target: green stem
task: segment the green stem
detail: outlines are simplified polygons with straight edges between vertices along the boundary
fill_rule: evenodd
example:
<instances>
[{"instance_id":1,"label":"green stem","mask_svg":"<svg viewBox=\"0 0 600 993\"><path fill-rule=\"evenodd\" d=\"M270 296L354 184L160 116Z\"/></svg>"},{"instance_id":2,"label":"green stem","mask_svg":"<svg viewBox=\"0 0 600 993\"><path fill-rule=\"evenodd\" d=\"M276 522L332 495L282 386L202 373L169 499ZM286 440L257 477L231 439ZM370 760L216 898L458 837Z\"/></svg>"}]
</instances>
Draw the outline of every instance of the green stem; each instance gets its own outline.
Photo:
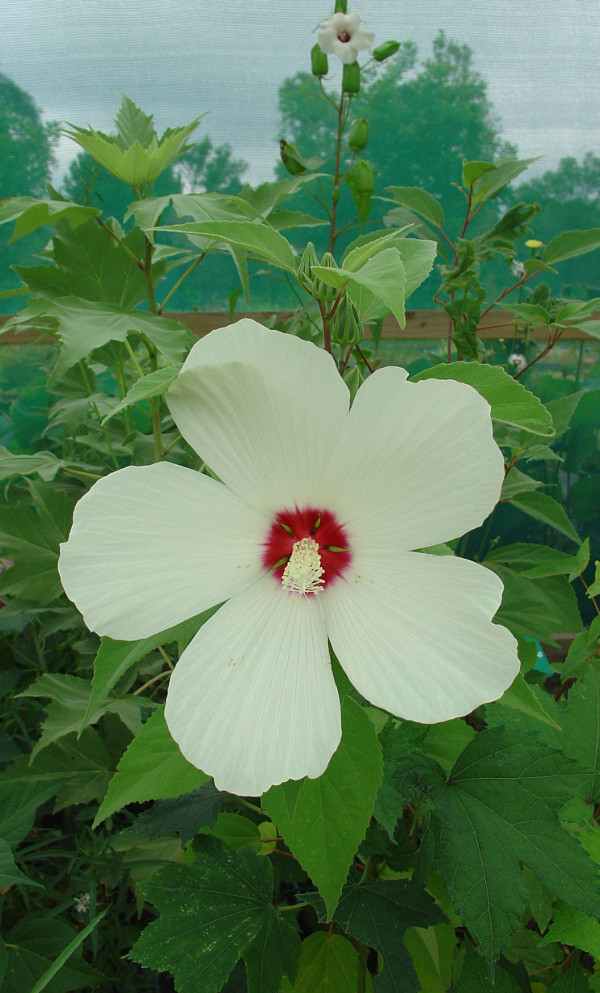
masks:
<instances>
[{"instance_id":1,"label":"green stem","mask_svg":"<svg viewBox=\"0 0 600 993\"><path fill-rule=\"evenodd\" d=\"M97 215L96 221L125 251L140 269L144 270L144 264L140 261L135 254L115 232Z\"/></svg>"},{"instance_id":2,"label":"green stem","mask_svg":"<svg viewBox=\"0 0 600 993\"><path fill-rule=\"evenodd\" d=\"M576 392L578 389L582 366L583 353L584 347L584 341L583 338L580 342L579 349L578 359L575 378L575 382L574 387Z\"/></svg>"},{"instance_id":3,"label":"green stem","mask_svg":"<svg viewBox=\"0 0 600 993\"><path fill-rule=\"evenodd\" d=\"M137 372L139 377L141 378L145 375L143 370L132 348L130 343L127 338L124 340L124 344L129 356L132 361Z\"/></svg>"},{"instance_id":4,"label":"green stem","mask_svg":"<svg viewBox=\"0 0 600 993\"><path fill-rule=\"evenodd\" d=\"M338 122L336 144L334 182L332 201L332 208L330 218L330 227L329 250L332 255L334 254L336 237L336 217L339 192L340 159L341 155L341 143L344 125L344 95L342 92L338 109Z\"/></svg>"},{"instance_id":5,"label":"green stem","mask_svg":"<svg viewBox=\"0 0 600 993\"><path fill-rule=\"evenodd\" d=\"M146 277L146 281L148 305L150 313L156 314L156 306L152 273L152 263L153 247L149 239L145 236L145 258L144 269ZM160 409L157 397L150 397L150 401L152 425L156 459L160 462L164 457L164 449L161 436ZM149 352L151 371L155 371L158 367L157 353L153 344L144 336L144 340Z\"/></svg>"},{"instance_id":6,"label":"green stem","mask_svg":"<svg viewBox=\"0 0 600 993\"><path fill-rule=\"evenodd\" d=\"M164 311L167 304L183 283L194 270L206 256L206 251L203 251L188 268L177 281L168 293L163 302L157 309L157 314L161 315Z\"/></svg>"},{"instance_id":7,"label":"green stem","mask_svg":"<svg viewBox=\"0 0 600 993\"><path fill-rule=\"evenodd\" d=\"M61 471L69 475L71 475L77 478L97 480L103 477L99 475L81 470L77 470L62 466L60 466Z\"/></svg>"},{"instance_id":8,"label":"green stem","mask_svg":"<svg viewBox=\"0 0 600 993\"><path fill-rule=\"evenodd\" d=\"M156 314L156 307L152 274L152 267L153 245L145 235L145 261L143 267L146 278L147 296L149 309L151 313Z\"/></svg>"}]
</instances>

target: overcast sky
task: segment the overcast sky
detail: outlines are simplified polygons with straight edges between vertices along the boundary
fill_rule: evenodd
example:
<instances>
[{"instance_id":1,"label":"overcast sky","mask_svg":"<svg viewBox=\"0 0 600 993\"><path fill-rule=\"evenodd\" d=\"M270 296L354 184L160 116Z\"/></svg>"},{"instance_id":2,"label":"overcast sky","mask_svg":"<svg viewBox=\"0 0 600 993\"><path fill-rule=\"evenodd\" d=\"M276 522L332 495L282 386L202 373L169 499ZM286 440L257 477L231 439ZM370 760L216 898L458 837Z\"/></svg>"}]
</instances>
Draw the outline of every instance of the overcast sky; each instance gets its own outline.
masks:
<instances>
[{"instance_id":1,"label":"overcast sky","mask_svg":"<svg viewBox=\"0 0 600 993\"><path fill-rule=\"evenodd\" d=\"M209 109L196 135L209 134L215 143L230 142L235 155L251 162L246 178L253 183L271 178L278 135L277 90L284 78L309 67L309 52L316 39L312 29L332 10L333 1L311 0L121 0L0 0L0 70L33 96L46 119L109 130L123 91L154 116L159 129L183 124ZM359 11L366 26L376 30L375 45L389 38L416 41L422 59L430 54L432 40L439 30L472 47L476 69L488 80L488 93L501 120L503 136L517 145L521 156L546 155L537 171L554 166L564 155L600 154L600 0L421 0L411 3L394 0L359 0L348 7ZM63 138L58 152L61 171L78 148Z\"/></svg>"}]
</instances>

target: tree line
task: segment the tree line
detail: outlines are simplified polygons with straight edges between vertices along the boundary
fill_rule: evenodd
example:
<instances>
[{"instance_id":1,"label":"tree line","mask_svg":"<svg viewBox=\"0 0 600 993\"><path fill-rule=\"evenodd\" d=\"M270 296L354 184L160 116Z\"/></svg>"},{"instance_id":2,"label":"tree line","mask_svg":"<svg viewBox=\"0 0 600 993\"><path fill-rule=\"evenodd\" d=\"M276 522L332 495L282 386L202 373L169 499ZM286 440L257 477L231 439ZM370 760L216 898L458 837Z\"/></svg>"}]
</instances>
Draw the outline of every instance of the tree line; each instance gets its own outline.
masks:
<instances>
[{"instance_id":1,"label":"tree line","mask_svg":"<svg viewBox=\"0 0 600 993\"><path fill-rule=\"evenodd\" d=\"M488 161L516 153L516 149L501 138L501 123L489 99L485 80L474 70L471 49L438 34L430 57L420 62L414 42L404 42L395 57L372 71L353 102L353 114L370 120L369 141L364 153L375 175L376 193L365 229L393 209L385 190L392 185L421 187L440 199L450 229L458 233L465 206L454 184L459 178L463 159ZM44 122L31 97L5 75L0 74L0 200L12 196L44 197L55 161L58 125ZM590 151L581 162L572 157L562 158L558 167L508 190L488 210L499 212L521 201L542 206L530 235L546 243L557 231L600 226L600 159ZM300 72L284 81L279 90L280 138L293 143L304 158L318 158L322 174L334 171L330 156L337 123L331 109L319 99L319 83L310 73ZM234 155L229 144L217 145L206 135L156 180L154 195L182 192L212 192L236 194L242 190L247 163ZM123 217L132 192L84 153L80 152L73 160L57 191L72 201L101 207L103 216ZM236 273L228 257L212 256L209 266L199 268L172 302L173 309L227 309L229 295L236 287ZM0 311L10 314L22 305L16 293L21 282L12 268L31 260L31 240L10 244L8 228L0 228ZM555 295L592 297L600 294L600 280L594 255L564 264L560 276L547 278ZM286 307L294 303L285 285L263 276L255 278L253 307ZM318 217L311 193L307 188L294 195L289 207ZM426 282L412 301L414 306L432 307L432 290ZM346 189L340 204L339 219L352 218L351 188ZM325 228L314 227L310 235L319 250ZM287 175L283 163L274 159L274 173L278 179ZM500 288L509 275L500 270L494 276ZM44 247L44 232L38 237L38 251ZM306 241L306 232L301 232L299 243Z\"/></svg>"}]
</instances>

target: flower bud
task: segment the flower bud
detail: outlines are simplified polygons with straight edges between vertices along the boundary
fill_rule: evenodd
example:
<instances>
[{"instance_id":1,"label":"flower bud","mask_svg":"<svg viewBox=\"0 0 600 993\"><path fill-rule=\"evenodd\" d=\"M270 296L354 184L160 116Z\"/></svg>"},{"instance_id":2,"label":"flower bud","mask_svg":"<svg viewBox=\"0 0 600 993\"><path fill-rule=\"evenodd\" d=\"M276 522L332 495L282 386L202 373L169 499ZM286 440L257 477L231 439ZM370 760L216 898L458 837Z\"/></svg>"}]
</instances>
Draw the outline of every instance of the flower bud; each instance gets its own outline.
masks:
<instances>
[{"instance_id":1,"label":"flower bud","mask_svg":"<svg viewBox=\"0 0 600 993\"><path fill-rule=\"evenodd\" d=\"M372 53L372 57L378 62L382 62L384 61L396 53L400 47L400 42L391 40L388 40L375 48Z\"/></svg>"},{"instance_id":2,"label":"flower bud","mask_svg":"<svg viewBox=\"0 0 600 993\"><path fill-rule=\"evenodd\" d=\"M326 303L332 302L337 296L339 291L336 287L325 283L317 276L313 280L312 294L316 299ZM335 261L331 253L325 252L321 260L320 265L324 267L337 268Z\"/></svg>"},{"instance_id":3,"label":"flower bud","mask_svg":"<svg viewBox=\"0 0 600 993\"><path fill-rule=\"evenodd\" d=\"M364 338L364 329L357 309L348 296L344 294L331 320L331 337L333 341L345 346L358 344Z\"/></svg>"},{"instance_id":4,"label":"flower bud","mask_svg":"<svg viewBox=\"0 0 600 993\"><path fill-rule=\"evenodd\" d=\"M364 149L368 141L370 127L369 122L366 118L362 117L354 121L350 132L348 140L350 148L354 151L360 151Z\"/></svg>"},{"instance_id":5,"label":"flower bud","mask_svg":"<svg viewBox=\"0 0 600 993\"><path fill-rule=\"evenodd\" d=\"M328 71L328 58L317 42L311 50L311 66L312 74L319 79L327 75Z\"/></svg>"},{"instance_id":6,"label":"flower bud","mask_svg":"<svg viewBox=\"0 0 600 993\"><path fill-rule=\"evenodd\" d=\"M319 264L317 258L313 243L309 242L306 247L303 254L298 267L298 279L304 288L311 291L313 284L312 267Z\"/></svg>"},{"instance_id":7,"label":"flower bud","mask_svg":"<svg viewBox=\"0 0 600 993\"><path fill-rule=\"evenodd\" d=\"M358 94L360 90L360 67L358 61L350 63L344 64L343 68L342 83L342 87L343 93L350 94Z\"/></svg>"},{"instance_id":8,"label":"flower bud","mask_svg":"<svg viewBox=\"0 0 600 993\"><path fill-rule=\"evenodd\" d=\"M296 146L283 139L280 142L280 157L287 171L292 175L298 175L303 173L307 170L300 160L300 154Z\"/></svg>"},{"instance_id":9,"label":"flower bud","mask_svg":"<svg viewBox=\"0 0 600 993\"><path fill-rule=\"evenodd\" d=\"M355 164L352 173L352 177L356 191L361 194L366 195L370 195L374 189L374 174L371 166L365 159L359 159Z\"/></svg>"},{"instance_id":10,"label":"flower bud","mask_svg":"<svg viewBox=\"0 0 600 993\"><path fill-rule=\"evenodd\" d=\"M343 374L343 379L349 389L350 397L350 403L352 404L358 391L358 390L364 381L362 374L357 365L351 368L347 368Z\"/></svg>"}]
</instances>

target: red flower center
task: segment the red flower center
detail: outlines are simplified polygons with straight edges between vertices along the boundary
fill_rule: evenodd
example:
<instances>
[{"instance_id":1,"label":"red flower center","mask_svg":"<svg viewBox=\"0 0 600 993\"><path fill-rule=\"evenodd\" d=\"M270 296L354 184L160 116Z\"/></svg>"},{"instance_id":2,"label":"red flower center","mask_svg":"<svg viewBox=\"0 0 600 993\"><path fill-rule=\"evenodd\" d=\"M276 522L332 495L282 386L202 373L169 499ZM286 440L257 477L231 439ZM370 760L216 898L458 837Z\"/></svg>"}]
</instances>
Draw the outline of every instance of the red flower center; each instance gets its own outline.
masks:
<instances>
[{"instance_id":1,"label":"red flower center","mask_svg":"<svg viewBox=\"0 0 600 993\"><path fill-rule=\"evenodd\" d=\"M338 34L338 40L343 43L347 43L351 40L352 36L347 30L341 30Z\"/></svg>"},{"instance_id":2,"label":"red flower center","mask_svg":"<svg viewBox=\"0 0 600 993\"><path fill-rule=\"evenodd\" d=\"M323 589L331 583L347 569L352 558L348 533L330 510L307 507L300 509L296 507L292 510L283 510L277 514L271 525L263 547L262 564L281 582L284 571L291 557L295 544L305 538L311 538L317 545L323 571Z\"/></svg>"}]
</instances>

